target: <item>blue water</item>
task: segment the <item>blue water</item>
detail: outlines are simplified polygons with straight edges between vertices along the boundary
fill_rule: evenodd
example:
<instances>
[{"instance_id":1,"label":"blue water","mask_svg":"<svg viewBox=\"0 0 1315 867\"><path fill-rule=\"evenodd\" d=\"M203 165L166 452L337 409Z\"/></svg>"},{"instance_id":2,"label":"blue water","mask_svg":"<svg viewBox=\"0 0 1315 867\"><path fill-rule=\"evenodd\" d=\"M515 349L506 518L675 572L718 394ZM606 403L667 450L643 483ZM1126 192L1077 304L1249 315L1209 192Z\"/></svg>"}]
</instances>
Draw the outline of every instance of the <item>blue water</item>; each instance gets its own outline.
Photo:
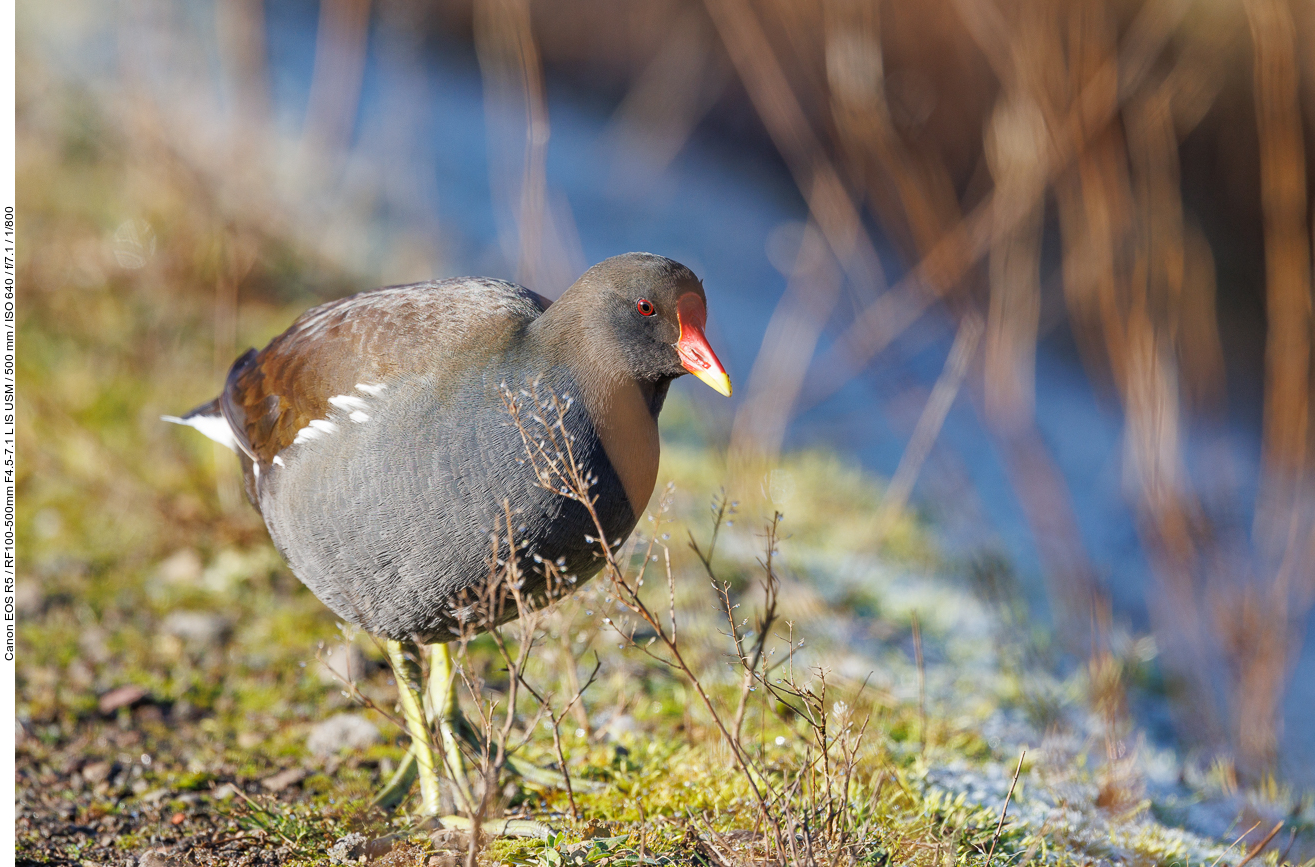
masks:
<instances>
[{"instance_id":1,"label":"blue water","mask_svg":"<svg viewBox=\"0 0 1315 867\"><path fill-rule=\"evenodd\" d=\"M767 238L782 224L806 220L806 206L782 166L758 152L708 135L696 135L665 170L653 176L636 156L616 153L607 134L611 106L550 79L548 87L552 135L546 164L550 191L570 206L584 264L630 250L650 250L684 262L703 278L710 300L709 337L737 384L745 384L767 323L787 283L766 257ZM376 173L380 194L373 234L427 226L444 275L473 273L512 278L516 268L498 232L509 222L491 193L483 87L476 58L468 45L430 45L423 55L401 56L377 30L372 37L351 161L340 173L366 166ZM1115 603L1117 614L1141 632L1147 628L1146 599L1151 580L1123 490L1121 417L1116 409L1096 397L1061 326L1041 341L1037 363L1037 426L1064 476L1085 547ZM1044 616L1047 607L1037 550L1011 483L971 401L961 394L949 415L928 468L928 477L963 475L972 491L947 495L932 482L922 504L943 527L951 549L966 554L987 546L1007 553L1035 610ZM911 386L929 387L940 371L949 346L949 326L932 316L919 323L879 357L869 371L797 420L789 432L788 445L820 443L849 452L880 475L894 472L914 420L890 413L892 399ZM267 3L272 98L278 126L293 136L301 130L313 66L317 3ZM1308 642L1287 698L1284 750L1290 779L1315 785L1315 728L1305 721L1315 706L1315 642ZM1238 481L1224 495L1245 503L1253 496L1257 432L1240 427L1225 432ZM728 425L732 406L692 380L679 384L718 427ZM199 4L187 18L202 34L214 18L208 4ZM878 239L888 275L898 276L899 264ZM531 286L553 296L566 286ZM1192 453L1192 462L1214 461L1216 456ZM207 59L219 79L216 55ZM415 273L412 280L442 275ZM342 180L330 175L326 187Z\"/></svg>"},{"instance_id":2,"label":"blue water","mask_svg":"<svg viewBox=\"0 0 1315 867\"><path fill-rule=\"evenodd\" d=\"M779 164L715 137L696 135L670 166L655 175L642 164L643 157L617 152L607 134L611 107L549 79L548 90L552 134L547 157L548 187L569 204L586 265L629 250L650 250L687 263L703 278L711 299L710 337L735 380L744 384L770 316L787 283L766 257L768 237L785 222L806 220L807 210L795 186ZM400 92L423 97L404 106L423 142L418 185L433 191L435 224L460 231L460 240L444 239L447 272L511 275L515 267L499 246L497 206L491 196L483 88L476 59L468 46L452 45L425 53L422 65L389 66L386 45L375 41L367 74L358 132L361 148L396 121ZM1119 615L1138 630L1147 630L1146 598L1151 578L1123 489L1122 422L1117 409L1098 400L1061 325L1040 343L1036 387L1037 424L1072 495L1071 501L1086 550ZM914 384L931 385L944 363L951 334L944 323L931 319L914 328L879 358L873 369L800 418L790 429L788 445L823 444L850 452L881 475L892 474L904 450L911 421L893 427L883 410L893 395ZM951 509L943 496L925 501L942 522L952 549L967 553L987 547L1006 551L1034 608L1044 616L1047 603L1036 546L1012 484L971 400L959 397L939 438L939 454L970 481L976 504ZM271 56L280 76L279 104L293 124L307 94L314 29L302 14L274 24ZM1305 725L1306 712L1315 708L1315 642L1310 642L1288 695L1285 753L1291 778L1315 784L1315 728ZM1227 431L1226 448L1238 480L1225 495L1246 503L1253 497L1259 434L1244 427ZM731 408L693 381L683 385L709 414L728 422ZM899 265L879 236L876 240L888 274L898 277ZM532 287L554 296L565 286ZM1218 459L1192 453L1189 462Z\"/></svg>"}]
</instances>

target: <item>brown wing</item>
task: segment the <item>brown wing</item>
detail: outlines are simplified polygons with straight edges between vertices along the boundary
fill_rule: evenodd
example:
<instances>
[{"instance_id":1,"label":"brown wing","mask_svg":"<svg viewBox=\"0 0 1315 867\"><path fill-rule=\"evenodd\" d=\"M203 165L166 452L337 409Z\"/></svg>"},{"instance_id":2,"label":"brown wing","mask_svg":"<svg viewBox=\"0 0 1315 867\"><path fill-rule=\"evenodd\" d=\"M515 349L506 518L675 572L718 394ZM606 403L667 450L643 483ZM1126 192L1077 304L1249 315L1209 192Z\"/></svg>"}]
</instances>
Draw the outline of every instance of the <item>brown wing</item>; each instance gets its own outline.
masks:
<instances>
[{"instance_id":1,"label":"brown wing","mask_svg":"<svg viewBox=\"0 0 1315 867\"><path fill-rule=\"evenodd\" d=\"M480 278L457 279L381 289L355 295L311 309L261 351L250 350L234 363L219 403L243 453L260 464L267 465L316 419L326 419L333 407L330 398L374 393L404 375L443 375L456 359L468 359L505 343L542 312L551 302L515 284Z\"/></svg>"}]
</instances>

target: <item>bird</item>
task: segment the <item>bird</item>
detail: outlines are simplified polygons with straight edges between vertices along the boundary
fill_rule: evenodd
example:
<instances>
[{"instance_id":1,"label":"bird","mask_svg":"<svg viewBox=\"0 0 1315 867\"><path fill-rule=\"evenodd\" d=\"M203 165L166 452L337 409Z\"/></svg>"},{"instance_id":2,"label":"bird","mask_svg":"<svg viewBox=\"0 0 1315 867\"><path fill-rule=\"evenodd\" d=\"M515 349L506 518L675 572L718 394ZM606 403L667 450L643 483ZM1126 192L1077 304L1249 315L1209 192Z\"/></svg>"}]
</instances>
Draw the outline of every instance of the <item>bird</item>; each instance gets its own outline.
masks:
<instances>
[{"instance_id":1,"label":"bird","mask_svg":"<svg viewBox=\"0 0 1315 867\"><path fill-rule=\"evenodd\" d=\"M504 592L487 592L501 578L515 574L520 596L536 606L549 602L548 584L576 588L603 568L599 542L615 548L633 531L655 488L660 451L657 421L672 381L688 372L727 398L732 382L706 337L707 298L693 271L672 259L646 252L608 258L585 271L555 302L512 282L480 277L453 278L365 291L309 309L262 350L249 349L232 364L220 396L182 415L162 419L192 428L237 452L247 494L292 573L339 617L381 638L395 675L411 745L408 761L421 785L421 813L438 812L440 783L429 733L438 728L441 763L457 789L468 797L456 731L458 714L449 642L516 616ZM550 468L565 446L587 493L561 483L562 467ZM429 645L428 713L420 691L418 657L420 645ZM394 799L412 783L399 772L380 798ZM560 448L552 455L544 449L545 436Z\"/></svg>"}]
</instances>

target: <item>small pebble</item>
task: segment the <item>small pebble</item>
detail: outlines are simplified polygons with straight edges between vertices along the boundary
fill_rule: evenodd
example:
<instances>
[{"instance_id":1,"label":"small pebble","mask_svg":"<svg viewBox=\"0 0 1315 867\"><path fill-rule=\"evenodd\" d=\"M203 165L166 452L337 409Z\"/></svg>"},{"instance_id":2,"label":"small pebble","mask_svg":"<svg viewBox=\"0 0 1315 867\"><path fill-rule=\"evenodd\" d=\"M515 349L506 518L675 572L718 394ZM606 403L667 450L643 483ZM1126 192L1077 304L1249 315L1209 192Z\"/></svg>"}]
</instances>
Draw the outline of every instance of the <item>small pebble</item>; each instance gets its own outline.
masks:
<instances>
[{"instance_id":1,"label":"small pebble","mask_svg":"<svg viewBox=\"0 0 1315 867\"><path fill-rule=\"evenodd\" d=\"M200 581L203 570L203 563L198 553L192 549L181 549L160 563L156 574L164 581L171 584L194 584Z\"/></svg>"},{"instance_id":2,"label":"small pebble","mask_svg":"<svg viewBox=\"0 0 1315 867\"><path fill-rule=\"evenodd\" d=\"M301 768L290 768L268 777L261 781L262 787L272 792L279 792L301 782L308 776L308 772Z\"/></svg>"},{"instance_id":3,"label":"small pebble","mask_svg":"<svg viewBox=\"0 0 1315 867\"><path fill-rule=\"evenodd\" d=\"M45 601L45 595L39 582L33 581L17 581L15 588L15 595L14 602L19 614L26 615L34 615L40 613Z\"/></svg>"},{"instance_id":4,"label":"small pebble","mask_svg":"<svg viewBox=\"0 0 1315 867\"><path fill-rule=\"evenodd\" d=\"M314 755L321 758L326 758L342 751L357 751L362 750L380 741L381 735L375 724L361 714L351 713L341 713L328 718L314 726L307 739L307 749Z\"/></svg>"},{"instance_id":5,"label":"small pebble","mask_svg":"<svg viewBox=\"0 0 1315 867\"><path fill-rule=\"evenodd\" d=\"M356 860L367 839L363 834L352 832L337 841L327 851L329 863L334 865L351 863Z\"/></svg>"},{"instance_id":6,"label":"small pebble","mask_svg":"<svg viewBox=\"0 0 1315 867\"><path fill-rule=\"evenodd\" d=\"M640 734L642 730L637 720L629 714L621 714L610 718L602 728L602 732L609 741L616 741L622 737Z\"/></svg>"},{"instance_id":7,"label":"small pebble","mask_svg":"<svg viewBox=\"0 0 1315 867\"><path fill-rule=\"evenodd\" d=\"M233 623L226 617L215 613L192 611L173 611L165 618L160 628L163 633L174 636L190 644L198 646L212 646L222 644L231 632Z\"/></svg>"},{"instance_id":8,"label":"small pebble","mask_svg":"<svg viewBox=\"0 0 1315 867\"><path fill-rule=\"evenodd\" d=\"M237 788L231 783L225 783L212 790L211 797L215 800L225 801L234 797L237 793Z\"/></svg>"},{"instance_id":9,"label":"small pebble","mask_svg":"<svg viewBox=\"0 0 1315 867\"><path fill-rule=\"evenodd\" d=\"M88 783L93 785L104 781L108 779L114 770L114 764L108 761L99 761L87 765L82 769L81 774L84 780Z\"/></svg>"},{"instance_id":10,"label":"small pebble","mask_svg":"<svg viewBox=\"0 0 1315 867\"><path fill-rule=\"evenodd\" d=\"M101 696L98 703L99 709L102 714L109 715L121 708L131 706L145 699L149 694L148 690L138 685L129 684L111 690Z\"/></svg>"}]
</instances>

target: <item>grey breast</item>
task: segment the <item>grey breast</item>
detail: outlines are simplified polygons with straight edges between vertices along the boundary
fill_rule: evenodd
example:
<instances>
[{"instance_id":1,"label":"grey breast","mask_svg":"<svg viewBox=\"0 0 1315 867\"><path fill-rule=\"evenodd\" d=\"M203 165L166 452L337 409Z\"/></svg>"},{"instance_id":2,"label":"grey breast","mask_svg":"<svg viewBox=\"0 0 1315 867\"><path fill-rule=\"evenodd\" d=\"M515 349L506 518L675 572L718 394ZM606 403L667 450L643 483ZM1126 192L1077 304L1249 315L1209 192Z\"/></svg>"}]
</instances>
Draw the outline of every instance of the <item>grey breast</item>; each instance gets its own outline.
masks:
<instances>
[{"instance_id":1,"label":"grey breast","mask_svg":"<svg viewBox=\"0 0 1315 867\"><path fill-rule=\"evenodd\" d=\"M514 388L526 406L518 429L499 392L517 382L515 359L473 371L458 383L436 383L421 377L396 381L380 394L344 404L315 434L289 448L284 465L272 467L261 486L260 506L271 535L295 574L338 615L372 632L392 638L418 637L433 643L516 616L515 605L505 594L486 594L486 587L504 580L513 538L525 596L541 604L546 560L578 585L600 569L594 521L580 504L542 485L528 456L522 431L543 440L540 419L556 421L540 406L551 392L565 408L574 383L561 368L538 378L537 399L525 399L535 384L524 382ZM578 462L593 478L597 507L609 539L627 536L637 520L580 401L569 401L564 424Z\"/></svg>"}]
</instances>

